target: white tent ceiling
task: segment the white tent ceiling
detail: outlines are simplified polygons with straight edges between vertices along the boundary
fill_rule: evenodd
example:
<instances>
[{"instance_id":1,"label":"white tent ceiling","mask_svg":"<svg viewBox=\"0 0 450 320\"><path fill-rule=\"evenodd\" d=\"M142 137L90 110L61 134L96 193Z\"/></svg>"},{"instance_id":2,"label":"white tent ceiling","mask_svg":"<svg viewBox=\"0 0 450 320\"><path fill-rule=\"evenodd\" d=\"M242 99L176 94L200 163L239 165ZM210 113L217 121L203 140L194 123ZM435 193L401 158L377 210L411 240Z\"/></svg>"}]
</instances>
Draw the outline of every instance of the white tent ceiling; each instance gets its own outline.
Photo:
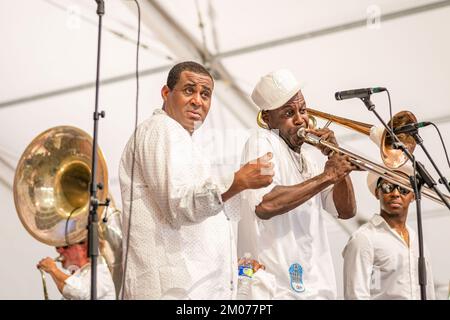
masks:
<instances>
[{"instance_id":1,"label":"white tent ceiling","mask_svg":"<svg viewBox=\"0 0 450 320\"><path fill-rule=\"evenodd\" d=\"M450 18L450 1L422 1L418 0L378 1L353 0L339 1L249 0L245 1L183 0L160 1L140 0L142 14L141 35L139 120L144 120L161 101L159 92L171 64L185 59L206 60L218 76L211 115L197 136L207 136L203 141L211 152L218 170L232 170L238 165L241 149L249 128L255 127L256 109L247 97L259 77L269 71L283 67L291 69L304 84L303 91L310 107L348 118L378 125L374 116L357 99L338 102L334 100L334 91L360 87L383 86L390 89L394 111L410 110L422 121L436 121L446 140L450 129L450 46L449 42ZM11 192L15 167L24 149L37 134L53 126L72 125L92 133L97 35L96 1L85 0L0 1L0 30L3 44L0 53L0 199L3 222L0 227L0 248L10 262L2 264L0 275L0 299L40 299L42 294L38 271L33 268L39 259L47 255L54 256L54 250L30 238L17 217ZM100 105L107 115L100 123L99 143L107 159L112 195L120 205L120 196L117 174L121 152L133 129L136 83L134 76L135 68L137 25L136 7L133 1L106 0L102 45ZM450 239L450 212L428 200L423 200L424 236L429 248L440 297L444 297L448 291L450 263L449 249ZM376 147L368 138L338 126L332 126L342 146L375 160L379 159ZM330 220L329 230L339 288L341 284L342 260L340 254L349 234L357 225L356 220L340 225ZM365 173L353 173L360 218L365 219L376 212L377 204L365 187ZM449 177L449 170L436 132L428 128L421 131L427 147L444 174ZM389 114L386 95L373 95L378 111L386 120ZM420 149L415 154L435 174ZM415 209L411 208L410 223L415 228ZM50 296L58 297L55 288L51 287ZM371 16L378 11L381 15L380 20ZM199 16L204 25L199 28Z\"/></svg>"}]
</instances>

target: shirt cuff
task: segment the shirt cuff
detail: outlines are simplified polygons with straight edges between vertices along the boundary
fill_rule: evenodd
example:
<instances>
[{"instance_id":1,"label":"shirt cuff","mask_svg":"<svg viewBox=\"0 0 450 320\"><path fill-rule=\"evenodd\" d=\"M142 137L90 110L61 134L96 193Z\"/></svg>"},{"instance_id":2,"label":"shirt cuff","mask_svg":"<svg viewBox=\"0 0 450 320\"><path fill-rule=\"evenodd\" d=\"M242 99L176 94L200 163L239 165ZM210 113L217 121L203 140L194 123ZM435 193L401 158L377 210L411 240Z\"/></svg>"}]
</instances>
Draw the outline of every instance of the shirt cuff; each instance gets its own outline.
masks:
<instances>
[{"instance_id":1,"label":"shirt cuff","mask_svg":"<svg viewBox=\"0 0 450 320\"><path fill-rule=\"evenodd\" d=\"M217 179L215 179L215 182L217 186L220 193L221 194L225 193L228 189L229 190L234 180L234 172L229 174L228 174L221 177Z\"/></svg>"}]
</instances>

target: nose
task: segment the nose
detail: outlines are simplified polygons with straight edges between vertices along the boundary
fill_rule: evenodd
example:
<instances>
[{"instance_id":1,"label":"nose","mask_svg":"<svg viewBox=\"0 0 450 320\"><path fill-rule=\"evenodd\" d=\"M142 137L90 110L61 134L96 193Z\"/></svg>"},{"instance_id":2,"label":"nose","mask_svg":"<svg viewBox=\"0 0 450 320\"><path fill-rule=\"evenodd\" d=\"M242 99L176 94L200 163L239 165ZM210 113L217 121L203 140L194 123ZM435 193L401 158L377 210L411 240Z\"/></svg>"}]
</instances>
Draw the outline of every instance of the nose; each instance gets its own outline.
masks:
<instances>
[{"instance_id":1,"label":"nose","mask_svg":"<svg viewBox=\"0 0 450 320\"><path fill-rule=\"evenodd\" d=\"M201 105L201 97L199 92L195 92L197 93L194 93L191 99L191 104L196 107L200 107Z\"/></svg>"},{"instance_id":2,"label":"nose","mask_svg":"<svg viewBox=\"0 0 450 320\"><path fill-rule=\"evenodd\" d=\"M299 126L304 124L306 121L302 115L298 112L297 111L294 119L294 124Z\"/></svg>"},{"instance_id":3,"label":"nose","mask_svg":"<svg viewBox=\"0 0 450 320\"><path fill-rule=\"evenodd\" d=\"M391 196L392 197L396 198L400 196L400 194L398 188L399 187L395 187L391 193L390 192Z\"/></svg>"}]
</instances>

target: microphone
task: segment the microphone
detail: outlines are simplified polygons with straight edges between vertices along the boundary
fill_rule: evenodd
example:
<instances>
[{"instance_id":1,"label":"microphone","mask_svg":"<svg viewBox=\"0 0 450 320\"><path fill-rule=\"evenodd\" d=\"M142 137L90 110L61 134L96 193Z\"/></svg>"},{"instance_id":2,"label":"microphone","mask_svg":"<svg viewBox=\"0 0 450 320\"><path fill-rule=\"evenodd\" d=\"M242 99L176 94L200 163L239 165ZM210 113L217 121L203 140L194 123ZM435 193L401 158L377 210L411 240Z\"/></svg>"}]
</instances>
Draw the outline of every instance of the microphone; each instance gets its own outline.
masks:
<instances>
[{"instance_id":1,"label":"microphone","mask_svg":"<svg viewBox=\"0 0 450 320\"><path fill-rule=\"evenodd\" d=\"M343 91L339 91L335 93L335 99L337 100L341 100L353 98L364 98L369 96L370 94L375 93L386 91L386 88L382 87L375 87L373 88L369 88L355 89Z\"/></svg>"},{"instance_id":2,"label":"microphone","mask_svg":"<svg viewBox=\"0 0 450 320\"><path fill-rule=\"evenodd\" d=\"M395 134L406 133L411 133L418 130L418 129L432 124L433 123L429 122L425 121L426 122L420 122L404 125L393 130Z\"/></svg>"}]
</instances>

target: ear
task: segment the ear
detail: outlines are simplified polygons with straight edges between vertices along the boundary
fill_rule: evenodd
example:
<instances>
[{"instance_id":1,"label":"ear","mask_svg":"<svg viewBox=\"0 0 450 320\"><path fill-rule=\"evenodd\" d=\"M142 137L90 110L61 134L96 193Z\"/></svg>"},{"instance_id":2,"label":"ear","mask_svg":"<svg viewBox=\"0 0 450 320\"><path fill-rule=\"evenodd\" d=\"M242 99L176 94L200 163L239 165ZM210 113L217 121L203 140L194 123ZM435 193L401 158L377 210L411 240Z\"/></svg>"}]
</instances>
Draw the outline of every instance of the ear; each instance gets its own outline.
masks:
<instances>
[{"instance_id":1,"label":"ear","mask_svg":"<svg viewBox=\"0 0 450 320\"><path fill-rule=\"evenodd\" d=\"M270 129L269 119L269 115L267 110L263 110L261 114L262 119L268 126Z\"/></svg>"},{"instance_id":2,"label":"ear","mask_svg":"<svg viewBox=\"0 0 450 320\"><path fill-rule=\"evenodd\" d=\"M165 103L167 100L167 98L170 92L171 92L170 88L166 85L164 85L161 90L161 96L163 99Z\"/></svg>"},{"instance_id":3,"label":"ear","mask_svg":"<svg viewBox=\"0 0 450 320\"><path fill-rule=\"evenodd\" d=\"M378 201L380 199L379 190L377 187L375 190L375 196L377 199Z\"/></svg>"}]
</instances>

